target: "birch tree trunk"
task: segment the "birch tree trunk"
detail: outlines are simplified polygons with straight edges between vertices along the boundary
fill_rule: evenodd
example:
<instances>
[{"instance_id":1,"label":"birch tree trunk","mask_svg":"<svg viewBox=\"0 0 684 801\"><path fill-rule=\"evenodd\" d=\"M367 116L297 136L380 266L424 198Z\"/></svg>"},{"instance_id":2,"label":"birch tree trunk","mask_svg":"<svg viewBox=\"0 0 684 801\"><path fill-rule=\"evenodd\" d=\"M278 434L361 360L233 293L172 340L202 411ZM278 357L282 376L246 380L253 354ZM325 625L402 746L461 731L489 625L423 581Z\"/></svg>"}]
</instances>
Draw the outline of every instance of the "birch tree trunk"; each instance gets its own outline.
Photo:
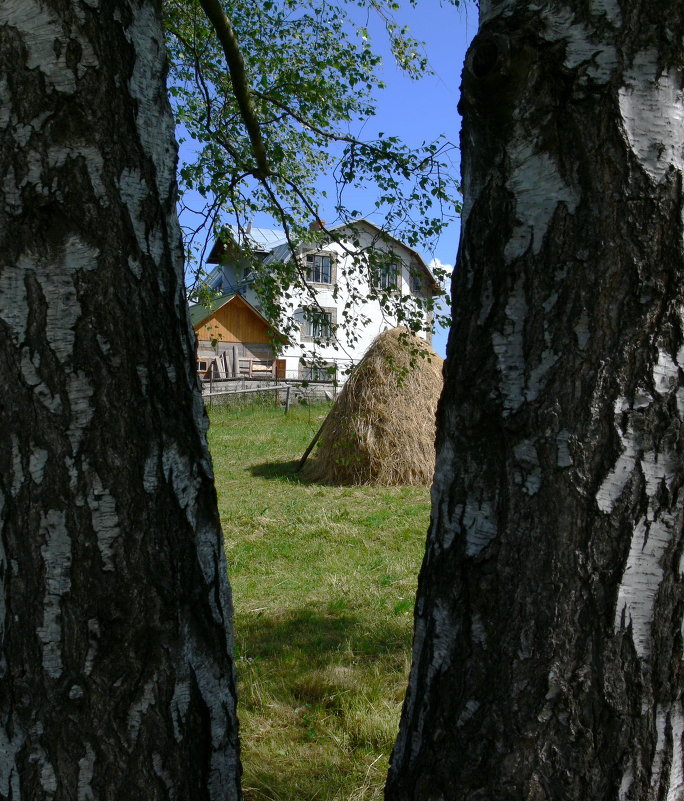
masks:
<instances>
[{"instance_id":1,"label":"birch tree trunk","mask_svg":"<svg viewBox=\"0 0 684 801\"><path fill-rule=\"evenodd\" d=\"M164 52L158 0L0 0L0 471L0 800L121 801L125 799L223 801L240 797L228 586L201 399L196 381L191 330L186 319L179 234L175 208L175 142L164 78Z\"/></svg>"},{"instance_id":2,"label":"birch tree trunk","mask_svg":"<svg viewBox=\"0 0 684 801\"><path fill-rule=\"evenodd\" d=\"M446 385L438 416L438 451L431 526L418 592L412 673L386 792L387 801L678 801L682 800L682 686L684 417L684 191L684 6L675 0L652 4L611 0L480 0L480 29L468 54L462 80L464 215L453 293L456 300L446 368Z\"/></svg>"}]
</instances>

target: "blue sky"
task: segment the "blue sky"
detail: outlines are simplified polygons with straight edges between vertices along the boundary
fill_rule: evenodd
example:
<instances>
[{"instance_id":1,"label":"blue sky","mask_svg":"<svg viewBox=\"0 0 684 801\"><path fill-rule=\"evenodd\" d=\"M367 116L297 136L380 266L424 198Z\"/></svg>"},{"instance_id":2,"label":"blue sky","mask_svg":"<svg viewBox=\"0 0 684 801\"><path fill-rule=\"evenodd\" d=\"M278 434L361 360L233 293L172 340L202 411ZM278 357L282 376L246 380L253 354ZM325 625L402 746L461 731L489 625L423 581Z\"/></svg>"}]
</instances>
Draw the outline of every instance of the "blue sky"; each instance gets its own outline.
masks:
<instances>
[{"instance_id":1,"label":"blue sky","mask_svg":"<svg viewBox=\"0 0 684 801\"><path fill-rule=\"evenodd\" d=\"M457 111L461 72L466 50L477 29L477 9L469 0L457 7L448 2L442 3L438 0L419 0L417 9L406 4L395 16L399 23L408 25L412 36L425 44L425 50L433 73L416 81L409 78L397 68L383 41L381 25L375 25L374 36L379 52L385 52L382 74L386 87L377 97L377 114L364 127L361 132L364 138L373 138L380 132L397 136L408 145L419 146L422 142L436 139L443 134L457 146L460 128L460 118ZM458 245L459 229L458 223L453 223L445 230L434 253L422 253L428 265L434 257L443 265L453 266ZM448 330L440 329L435 334L433 345L441 356L445 355ZM326 219L325 209L322 204L320 211L321 216ZM371 206L375 198L369 197L366 205Z\"/></svg>"},{"instance_id":2,"label":"blue sky","mask_svg":"<svg viewBox=\"0 0 684 801\"><path fill-rule=\"evenodd\" d=\"M378 96L378 114L373 120L375 130L367 125L365 131L369 135L378 131L384 131L398 136L408 144L418 145L424 140L432 140L444 133L450 141L458 144L460 120L457 110L461 72L466 50L477 29L477 8L468 1L457 8L439 0L419 0L417 8L404 7L397 17L400 22L408 25L414 38L424 42L427 55L434 74L415 81L410 80L393 65L390 57L386 57L383 77L388 87ZM434 254L422 253L428 264L434 256L443 265L453 266L458 245L459 227L455 222L444 233ZM436 332L433 344L438 353L444 357L448 331L443 329Z\"/></svg>"}]
</instances>

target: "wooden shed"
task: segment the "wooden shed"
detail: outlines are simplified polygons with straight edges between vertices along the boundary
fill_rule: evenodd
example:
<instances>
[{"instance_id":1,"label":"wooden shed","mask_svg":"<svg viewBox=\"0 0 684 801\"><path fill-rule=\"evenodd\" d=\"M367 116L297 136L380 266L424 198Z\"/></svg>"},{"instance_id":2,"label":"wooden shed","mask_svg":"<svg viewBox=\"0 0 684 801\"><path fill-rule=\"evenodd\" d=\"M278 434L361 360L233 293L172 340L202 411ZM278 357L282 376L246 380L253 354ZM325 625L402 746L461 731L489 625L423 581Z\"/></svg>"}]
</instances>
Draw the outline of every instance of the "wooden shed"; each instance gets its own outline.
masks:
<instances>
[{"instance_id":1,"label":"wooden shed","mask_svg":"<svg viewBox=\"0 0 684 801\"><path fill-rule=\"evenodd\" d=\"M241 377L284 376L284 361L276 358L274 343L287 343L286 338L271 325L265 317L239 294L218 296L206 305L196 304L190 307L190 316L198 342L197 355L197 370L204 378L213 375L219 378Z\"/></svg>"}]
</instances>

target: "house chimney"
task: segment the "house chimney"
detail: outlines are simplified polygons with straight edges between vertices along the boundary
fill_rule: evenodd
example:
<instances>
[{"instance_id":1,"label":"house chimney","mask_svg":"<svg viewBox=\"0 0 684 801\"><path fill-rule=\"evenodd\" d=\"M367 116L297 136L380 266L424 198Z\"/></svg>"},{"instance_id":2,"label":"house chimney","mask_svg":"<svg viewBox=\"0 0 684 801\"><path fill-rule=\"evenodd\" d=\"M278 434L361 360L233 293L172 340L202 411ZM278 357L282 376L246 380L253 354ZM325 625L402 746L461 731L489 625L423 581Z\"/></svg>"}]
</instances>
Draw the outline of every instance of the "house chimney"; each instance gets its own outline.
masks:
<instances>
[{"instance_id":1,"label":"house chimney","mask_svg":"<svg viewBox=\"0 0 684 801\"><path fill-rule=\"evenodd\" d=\"M326 224L325 220L319 220L317 219L310 223L309 230L313 232L314 231L320 230L324 228Z\"/></svg>"}]
</instances>

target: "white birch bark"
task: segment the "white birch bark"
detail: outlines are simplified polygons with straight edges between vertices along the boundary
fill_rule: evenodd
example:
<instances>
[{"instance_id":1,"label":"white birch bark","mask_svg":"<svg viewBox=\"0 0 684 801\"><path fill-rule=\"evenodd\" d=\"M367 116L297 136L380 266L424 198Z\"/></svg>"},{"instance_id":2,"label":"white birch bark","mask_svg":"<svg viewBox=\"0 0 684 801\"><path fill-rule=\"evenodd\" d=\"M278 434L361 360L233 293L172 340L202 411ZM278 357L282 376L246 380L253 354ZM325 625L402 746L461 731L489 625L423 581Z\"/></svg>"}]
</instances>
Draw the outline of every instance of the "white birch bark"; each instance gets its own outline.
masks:
<instances>
[{"instance_id":1,"label":"white birch bark","mask_svg":"<svg viewBox=\"0 0 684 801\"><path fill-rule=\"evenodd\" d=\"M481 0L479 31L467 56L462 82L464 216L453 290L455 306L440 413L432 520L418 594L412 672L386 792L387 801L518 801L678 801L684 794L682 740L684 409L684 92L681 81L684 23L678 2L661 3L657 12L640 4L598 0L581 4L565 0Z\"/></svg>"},{"instance_id":2,"label":"white birch bark","mask_svg":"<svg viewBox=\"0 0 684 801\"><path fill-rule=\"evenodd\" d=\"M193 341L186 315L175 194L176 145L164 78L164 47L157 0L71 0L0 0L0 381L0 706L0 799L105 801L129 798L226 801L240 797L229 589L206 437L206 422L194 372Z\"/></svg>"}]
</instances>

